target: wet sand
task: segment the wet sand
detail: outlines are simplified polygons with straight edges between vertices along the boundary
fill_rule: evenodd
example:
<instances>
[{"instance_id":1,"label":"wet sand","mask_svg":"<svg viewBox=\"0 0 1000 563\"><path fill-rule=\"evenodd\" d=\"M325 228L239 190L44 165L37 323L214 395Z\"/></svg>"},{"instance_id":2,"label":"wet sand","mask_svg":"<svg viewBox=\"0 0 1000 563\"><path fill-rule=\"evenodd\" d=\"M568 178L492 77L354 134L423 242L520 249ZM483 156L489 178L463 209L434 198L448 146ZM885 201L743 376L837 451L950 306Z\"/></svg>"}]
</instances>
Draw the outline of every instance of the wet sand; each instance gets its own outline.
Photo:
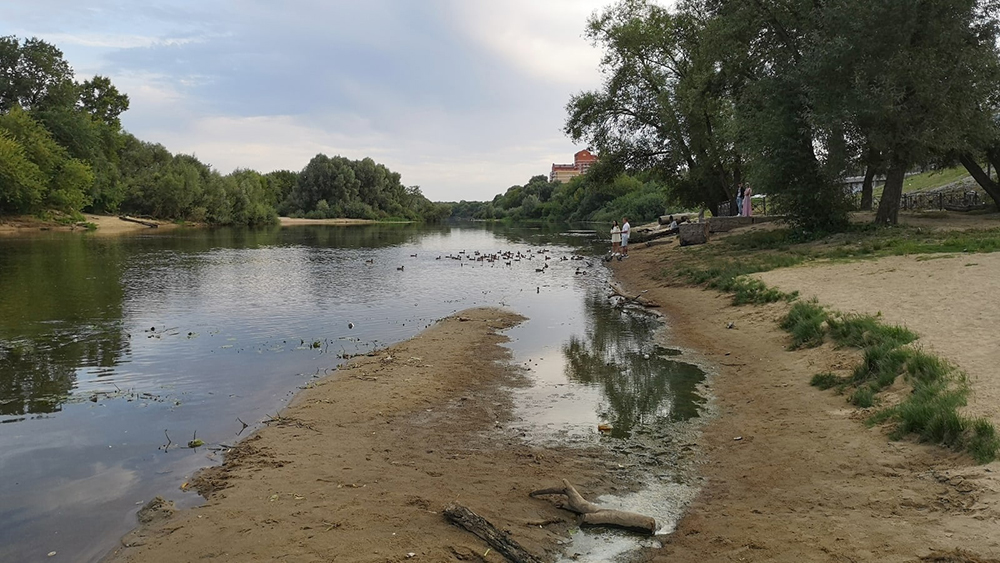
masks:
<instances>
[{"instance_id":1,"label":"wet sand","mask_svg":"<svg viewBox=\"0 0 1000 563\"><path fill-rule=\"evenodd\" d=\"M569 479L588 495L602 494L620 485L600 451L529 446L507 426L512 419L509 386L523 383L522 374L506 363L509 357L501 331L523 320L515 314L497 309L472 309L442 320L412 339L366 357L359 357L302 393L275 420L228 452L224 465L201 471L189 484L208 499L203 506L177 512L168 507L145 509L139 515L145 525L126 536L106 561L125 562L194 561L204 559L245 562L254 561L505 561L476 537L447 523L440 511L449 503L458 502L481 514L534 553L551 561L575 524L575 518L546 500L530 498L527 492Z\"/></svg>"},{"instance_id":2,"label":"wet sand","mask_svg":"<svg viewBox=\"0 0 1000 563\"><path fill-rule=\"evenodd\" d=\"M812 350L787 351L788 336L776 325L788 304L733 307L728 296L700 288L668 287L656 280L663 268L682 263L685 250L673 244L648 248L634 247L628 260L612 264L618 278L631 290L648 290L645 296L661 303L676 344L698 350L719 369L711 384L720 415L707 425L700 443L706 486L664 548L646 553L647 560L668 562L743 561L960 561L997 561L1000 556L1000 536L996 532L1000 514L1000 462L978 467L969 457L935 446L889 441L883 428L866 428L862 416L842 396L810 387L809 380L816 372L854 367L858 352L834 349L830 344ZM856 295L863 292L833 271L802 269L811 276L802 286L780 270L769 273L765 279L783 278L782 287L811 294L814 278L824 277L826 284ZM948 327L921 326L924 340ZM901 291L894 298L899 301L920 298ZM976 256L968 262L988 262Z\"/></svg>"},{"instance_id":3,"label":"wet sand","mask_svg":"<svg viewBox=\"0 0 1000 563\"><path fill-rule=\"evenodd\" d=\"M63 225L53 222L43 221L30 216L8 217L0 219L0 235L7 234L19 234L48 231L87 232L103 235L117 235L144 231L152 229L145 225L121 220L118 216L84 214L84 221L96 225L97 229L93 232L85 226L73 225ZM176 228L175 224L168 222L151 220L159 225L159 229L170 228Z\"/></svg>"}]
</instances>

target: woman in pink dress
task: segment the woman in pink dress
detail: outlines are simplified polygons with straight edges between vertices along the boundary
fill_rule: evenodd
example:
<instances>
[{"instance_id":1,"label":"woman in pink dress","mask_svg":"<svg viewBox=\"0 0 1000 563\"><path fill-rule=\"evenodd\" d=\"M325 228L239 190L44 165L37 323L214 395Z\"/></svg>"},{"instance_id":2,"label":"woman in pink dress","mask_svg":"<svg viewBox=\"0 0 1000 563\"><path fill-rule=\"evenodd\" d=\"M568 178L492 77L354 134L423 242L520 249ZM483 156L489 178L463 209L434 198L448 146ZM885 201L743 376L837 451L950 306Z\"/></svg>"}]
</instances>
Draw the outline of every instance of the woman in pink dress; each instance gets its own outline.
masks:
<instances>
[{"instance_id":1,"label":"woman in pink dress","mask_svg":"<svg viewBox=\"0 0 1000 563\"><path fill-rule=\"evenodd\" d=\"M743 210L742 215L748 217L752 215L752 202L751 197L753 192L749 184L745 189L743 196Z\"/></svg>"}]
</instances>

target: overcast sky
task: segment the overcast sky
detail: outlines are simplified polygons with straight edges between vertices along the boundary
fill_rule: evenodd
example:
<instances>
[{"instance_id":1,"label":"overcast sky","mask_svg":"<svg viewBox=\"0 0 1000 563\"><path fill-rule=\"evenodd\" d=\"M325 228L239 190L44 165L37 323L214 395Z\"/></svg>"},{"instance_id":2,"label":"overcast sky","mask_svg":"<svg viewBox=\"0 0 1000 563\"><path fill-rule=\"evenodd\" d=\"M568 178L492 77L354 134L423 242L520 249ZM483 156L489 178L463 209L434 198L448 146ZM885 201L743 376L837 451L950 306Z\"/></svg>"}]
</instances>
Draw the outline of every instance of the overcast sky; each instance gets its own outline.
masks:
<instances>
[{"instance_id":1,"label":"overcast sky","mask_svg":"<svg viewBox=\"0 0 1000 563\"><path fill-rule=\"evenodd\" d=\"M143 140L161 143L173 152L192 153L225 174L236 168L301 170L317 152L357 159L369 156L402 174L404 185L419 185L431 200L485 200L537 174L547 174L552 162L570 162L577 148L561 132L570 95L600 86L599 53L582 36L587 18L611 0L317 0L280 2L273 0L6 0L0 22L0 35L37 36L60 47L81 81L96 74L107 75L131 100L131 107L122 117L123 127Z\"/></svg>"}]
</instances>

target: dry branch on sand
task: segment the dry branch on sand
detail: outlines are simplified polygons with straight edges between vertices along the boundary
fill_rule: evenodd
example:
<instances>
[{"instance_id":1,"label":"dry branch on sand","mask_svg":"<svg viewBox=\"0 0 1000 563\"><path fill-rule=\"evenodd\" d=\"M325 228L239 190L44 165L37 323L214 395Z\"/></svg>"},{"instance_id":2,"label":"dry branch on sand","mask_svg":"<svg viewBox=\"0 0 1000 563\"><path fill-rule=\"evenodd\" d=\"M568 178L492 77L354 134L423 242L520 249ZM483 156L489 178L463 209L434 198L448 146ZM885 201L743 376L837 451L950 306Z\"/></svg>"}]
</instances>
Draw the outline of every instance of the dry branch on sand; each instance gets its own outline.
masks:
<instances>
[{"instance_id":1,"label":"dry branch on sand","mask_svg":"<svg viewBox=\"0 0 1000 563\"><path fill-rule=\"evenodd\" d=\"M454 503L444 509L444 516L454 524L467 530L483 540L493 549L514 563L541 563L540 559L531 554L510 537L509 533L499 529L484 518L466 507Z\"/></svg>"},{"instance_id":2,"label":"dry branch on sand","mask_svg":"<svg viewBox=\"0 0 1000 563\"><path fill-rule=\"evenodd\" d=\"M654 518L636 513L603 508L586 500L579 493L565 478L562 487L543 489L530 492L530 496L535 497L543 495L564 495L567 499L567 504L559 503L560 507L576 513L580 515L580 524L594 526L612 526L652 534L656 532L656 523Z\"/></svg>"},{"instance_id":3,"label":"dry branch on sand","mask_svg":"<svg viewBox=\"0 0 1000 563\"><path fill-rule=\"evenodd\" d=\"M621 297L627 302L632 302L647 308L657 308L661 306L656 302L645 298L641 294L646 292L644 291L634 296L631 296L625 293L624 290L614 283L608 283L612 292L611 297Z\"/></svg>"}]
</instances>

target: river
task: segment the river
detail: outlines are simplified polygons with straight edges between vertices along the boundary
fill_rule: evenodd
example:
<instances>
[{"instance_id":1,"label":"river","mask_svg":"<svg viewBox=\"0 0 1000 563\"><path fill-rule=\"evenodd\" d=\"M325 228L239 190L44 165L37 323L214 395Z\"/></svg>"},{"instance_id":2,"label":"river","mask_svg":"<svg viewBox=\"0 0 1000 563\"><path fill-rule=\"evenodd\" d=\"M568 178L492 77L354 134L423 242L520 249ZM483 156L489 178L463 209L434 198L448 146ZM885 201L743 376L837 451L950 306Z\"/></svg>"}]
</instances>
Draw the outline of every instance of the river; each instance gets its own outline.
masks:
<instances>
[{"instance_id":1,"label":"river","mask_svg":"<svg viewBox=\"0 0 1000 563\"><path fill-rule=\"evenodd\" d=\"M362 226L308 226L262 230L186 229L113 237L74 233L48 233L0 237L0 486L0 561L96 561L135 525L136 509L157 494L189 507L201 499L180 487L196 468L221 462L219 448L242 438L279 410L300 387L332 371L344 358L409 338L441 317L472 306L504 306L530 319L508 332L515 362L528 368L533 385L515 391L518 414L528 440L594 443L598 422L612 425L612 438L626 438L645 425L687 420L699 414L702 372L655 345L653 336L662 324L653 316L616 309L605 295L609 273L598 257L605 250L592 231L498 226L429 226L381 224ZM660 518L675 519L691 490L672 491L653 509ZM522 258L489 262L476 257L507 250ZM205 447L185 447L197 438Z\"/></svg>"}]
</instances>

